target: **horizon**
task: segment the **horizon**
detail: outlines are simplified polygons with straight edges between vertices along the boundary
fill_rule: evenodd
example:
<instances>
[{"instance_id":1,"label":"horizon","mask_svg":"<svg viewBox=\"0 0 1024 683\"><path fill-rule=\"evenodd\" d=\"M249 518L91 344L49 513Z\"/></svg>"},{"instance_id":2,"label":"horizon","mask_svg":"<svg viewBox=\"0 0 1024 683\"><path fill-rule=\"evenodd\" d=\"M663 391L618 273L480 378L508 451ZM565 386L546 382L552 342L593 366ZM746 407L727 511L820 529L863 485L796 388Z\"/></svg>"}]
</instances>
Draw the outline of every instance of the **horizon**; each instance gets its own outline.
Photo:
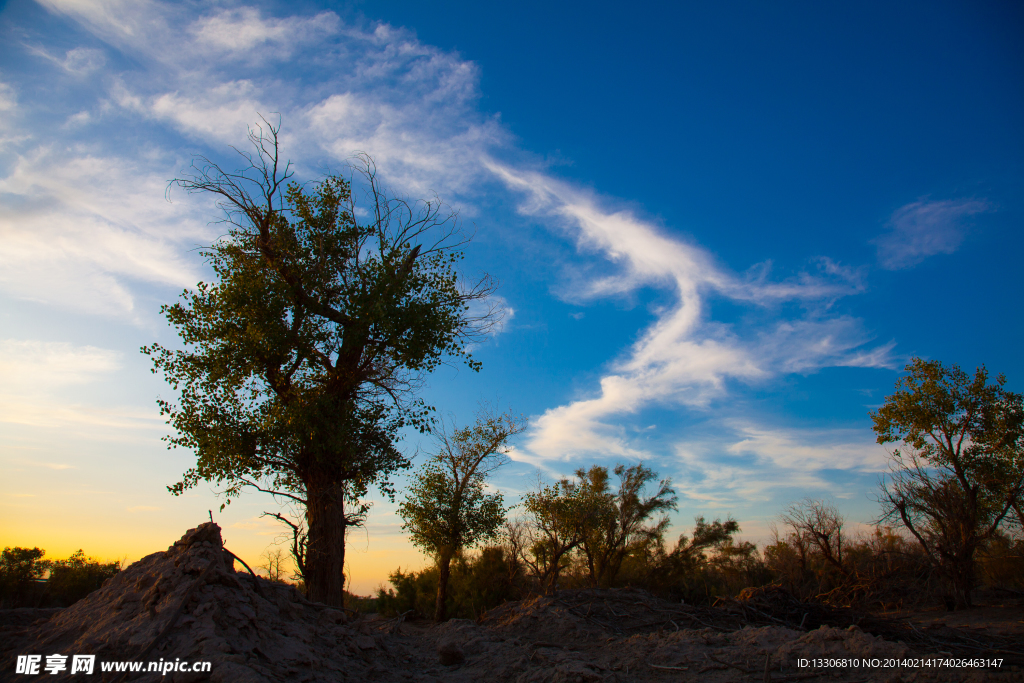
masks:
<instances>
[{"instance_id":1,"label":"horizon","mask_svg":"<svg viewBox=\"0 0 1024 683\"><path fill-rule=\"evenodd\" d=\"M195 460L184 450L167 451L155 398L175 396L137 349L150 343L179 344L158 309L212 274L196 252L223 232L214 202L167 188L197 154L227 164L259 116L281 115L283 151L303 183L341 169L356 151L372 155L386 187L414 200L436 193L458 212L470 234L463 273L494 275L505 322L473 351L483 370L444 366L427 378L421 397L464 426L481 400L530 416L530 428L516 440L511 463L491 480L514 504L537 475L551 480L587 466L642 462L672 482L681 499L666 540L690 531L694 517L738 519L742 538L764 546L770 524L791 503L809 497L833 500L853 530L867 531L878 512L872 498L889 456L875 441L868 412L881 405L912 356L1006 374L1010 391L1024 389L1020 315L1024 168L1024 9L1012 2L869 4L846 8L800 3L785 7L676 7L626 14L613 5L487 7L454 1L426 7L412 2L174 3L151 0L9 0L0 9L0 386L0 546L39 546L55 559L79 549L99 559L137 559L164 547L211 516L224 528L226 546L254 567L282 530L259 513L280 509L267 495L247 493L226 507L207 483L175 498L166 491ZM394 514L407 474L394 504L375 491L366 528L351 534L347 553L353 593L370 594L397 568L418 569L433 563L410 544ZM410 432L399 445L419 465L431 442Z\"/></svg>"}]
</instances>

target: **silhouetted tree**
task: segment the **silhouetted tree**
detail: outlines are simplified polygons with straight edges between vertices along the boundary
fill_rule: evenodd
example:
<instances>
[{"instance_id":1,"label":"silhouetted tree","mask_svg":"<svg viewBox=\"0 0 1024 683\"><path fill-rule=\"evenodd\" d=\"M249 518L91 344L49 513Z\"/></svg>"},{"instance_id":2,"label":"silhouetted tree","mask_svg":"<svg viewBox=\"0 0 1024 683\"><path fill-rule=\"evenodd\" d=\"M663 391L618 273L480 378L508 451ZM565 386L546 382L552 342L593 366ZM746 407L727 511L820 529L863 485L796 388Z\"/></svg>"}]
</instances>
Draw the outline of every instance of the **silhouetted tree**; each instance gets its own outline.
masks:
<instances>
[{"instance_id":1,"label":"silhouetted tree","mask_svg":"<svg viewBox=\"0 0 1024 683\"><path fill-rule=\"evenodd\" d=\"M487 493L485 486L488 476L507 461L508 440L526 428L526 420L509 413L498 415L482 410L472 427L459 428L442 424L435 432L436 451L415 478L405 501L399 506L399 514L404 520L403 528L410 532L412 542L435 558L439 572L434 617L437 622L446 620L446 601L451 561L461 551L485 540L495 538L506 517L501 492Z\"/></svg>"},{"instance_id":2,"label":"silhouetted tree","mask_svg":"<svg viewBox=\"0 0 1024 683\"><path fill-rule=\"evenodd\" d=\"M202 157L193 173L173 183L188 191L215 195L224 211L229 233L202 252L217 278L182 294L182 302L160 309L179 334L186 348L174 351L156 344L142 349L180 395L178 402L157 401L176 433L168 443L194 450L198 461L170 491L177 495L205 480L223 484L228 503L246 486L295 502L304 511L307 537L303 573L310 599L338 606L344 601L345 530L366 511L360 499L374 483L393 496L388 476L409 464L394 444L402 427L429 428L431 408L413 396L418 379L449 358L462 358L474 371L480 367L466 349L496 319L492 310L474 318L467 305L491 295L495 286L488 277L464 286L456 269L462 243L456 216L436 200L413 205L389 194L380 185L372 160L363 155L354 167L366 191L368 222L359 223L350 181L333 174L308 187L290 181L291 169L279 157L278 128L265 122L249 132L255 153L241 153L246 168L232 172Z\"/></svg>"},{"instance_id":3,"label":"silhouetted tree","mask_svg":"<svg viewBox=\"0 0 1024 683\"><path fill-rule=\"evenodd\" d=\"M670 521L664 516L652 527L645 526L646 522L658 513L677 508L677 500L668 478L659 482L657 491L653 495L645 496L647 484L658 479L658 474L641 463L628 467L619 463L613 471L619 479L618 493L611 493L607 468L595 465L588 470L579 469L575 474L588 490L596 508L595 514L584 530L581 546L586 558L591 585L610 586L620 571L623 561L636 544L661 538Z\"/></svg>"}]
</instances>

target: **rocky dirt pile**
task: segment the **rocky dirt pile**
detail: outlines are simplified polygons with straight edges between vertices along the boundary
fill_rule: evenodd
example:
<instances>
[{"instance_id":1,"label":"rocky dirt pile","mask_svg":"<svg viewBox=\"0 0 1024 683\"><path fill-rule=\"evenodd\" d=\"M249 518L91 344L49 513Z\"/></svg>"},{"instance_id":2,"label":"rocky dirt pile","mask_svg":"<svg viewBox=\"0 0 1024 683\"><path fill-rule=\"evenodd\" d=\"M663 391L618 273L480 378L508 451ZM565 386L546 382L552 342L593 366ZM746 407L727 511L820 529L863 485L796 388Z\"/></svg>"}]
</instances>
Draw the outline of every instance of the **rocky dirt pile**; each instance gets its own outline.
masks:
<instances>
[{"instance_id":1,"label":"rocky dirt pile","mask_svg":"<svg viewBox=\"0 0 1024 683\"><path fill-rule=\"evenodd\" d=\"M930 644L926 647L886 639L853 623L867 618L847 611L800 603L780 590L753 591L716 609L669 603L641 590L591 590L561 591L505 605L489 612L478 623L456 619L424 633L440 660L450 663L444 681L468 681L488 679L518 683L559 683L573 681L673 681L698 679L703 683L752 680L779 683L802 680L870 681L874 682L1024 680L1024 674L1008 665L1001 671L943 670L906 667L839 669L816 669L799 666L800 660L828 659L889 660L924 654L943 656L949 647ZM423 652L421 660L427 662L432 652Z\"/></svg>"},{"instance_id":2,"label":"rocky dirt pile","mask_svg":"<svg viewBox=\"0 0 1024 683\"><path fill-rule=\"evenodd\" d=\"M3 649L3 676L13 673L16 654L96 654L97 661L122 660L142 661L175 660L212 662L211 673L131 674L123 677L137 683L156 681L179 683L206 680L240 683L262 683L266 681L364 681L383 670L382 636L369 629L367 624L353 624L344 612L306 601L293 587L264 581L233 570L233 558L224 550L219 526L211 522L190 530L167 551L150 554L113 577L99 590L44 622L19 632L10 632ZM46 681L85 680L68 672L45 676ZM36 678L22 675L14 680ZM92 680L100 679L98 669Z\"/></svg>"}]
</instances>

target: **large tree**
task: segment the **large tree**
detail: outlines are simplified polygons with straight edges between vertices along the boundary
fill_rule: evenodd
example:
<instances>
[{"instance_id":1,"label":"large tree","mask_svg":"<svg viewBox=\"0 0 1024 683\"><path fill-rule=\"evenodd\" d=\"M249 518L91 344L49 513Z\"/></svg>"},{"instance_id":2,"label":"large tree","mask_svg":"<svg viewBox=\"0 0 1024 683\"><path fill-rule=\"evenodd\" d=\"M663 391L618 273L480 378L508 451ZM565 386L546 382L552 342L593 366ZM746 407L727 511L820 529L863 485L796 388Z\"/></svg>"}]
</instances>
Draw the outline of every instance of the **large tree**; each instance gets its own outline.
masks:
<instances>
[{"instance_id":1,"label":"large tree","mask_svg":"<svg viewBox=\"0 0 1024 683\"><path fill-rule=\"evenodd\" d=\"M409 204L382 189L371 158L362 155L353 166L367 202L358 214L351 181L333 174L306 186L291 181L291 167L279 158L278 127L264 122L249 131L253 153L239 152L245 167L235 172L200 157L187 176L172 182L188 192L214 194L224 212L228 233L202 252L216 278L183 293L181 302L160 309L179 334L184 348L175 351L156 344L142 349L180 395L178 401L157 400L176 433L165 440L194 451L198 461L170 491L177 495L205 480L221 485L228 502L247 486L297 503L305 517L304 576L310 598L336 606L344 602L345 529L366 510L359 502L372 484L392 493L387 476L409 463L394 444L402 428L429 429L432 409L414 396L418 380L447 359L462 359L474 370L479 369L466 347L495 317L488 311L474 318L468 305L493 293L494 285L488 277L466 285L456 271L463 239L456 215L436 200Z\"/></svg>"},{"instance_id":2,"label":"large tree","mask_svg":"<svg viewBox=\"0 0 1024 683\"><path fill-rule=\"evenodd\" d=\"M1014 506L1019 504L1024 486L1024 412L1021 395L1005 390L1005 377L1000 374L992 384L984 365L971 376L955 365L948 367L939 362L915 358L906 368L907 374L897 381L896 390L878 411L870 414L879 444L900 443L891 453L891 473L882 483L883 520L899 520L919 543L947 583L951 606L959 610L970 606L974 579L974 556L979 547L994 536Z\"/></svg>"},{"instance_id":3,"label":"large tree","mask_svg":"<svg viewBox=\"0 0 1024 683\"><path fill-rule=\"evenodd\" d=\"M495 538L505 518L502 493L486 491L487 477L507 461L508 440L526 428L526 420L511 413L496 414L483 409L472 427L441 426L435 431L436 451L413 480L406 499L399 507L399 514L404 520L403 528L409 531L413 543L435 557L439 573L434 617L437 622L446 620L446 601L451 562L459 552L489 538Z\"/></svg>"}]
</instances>

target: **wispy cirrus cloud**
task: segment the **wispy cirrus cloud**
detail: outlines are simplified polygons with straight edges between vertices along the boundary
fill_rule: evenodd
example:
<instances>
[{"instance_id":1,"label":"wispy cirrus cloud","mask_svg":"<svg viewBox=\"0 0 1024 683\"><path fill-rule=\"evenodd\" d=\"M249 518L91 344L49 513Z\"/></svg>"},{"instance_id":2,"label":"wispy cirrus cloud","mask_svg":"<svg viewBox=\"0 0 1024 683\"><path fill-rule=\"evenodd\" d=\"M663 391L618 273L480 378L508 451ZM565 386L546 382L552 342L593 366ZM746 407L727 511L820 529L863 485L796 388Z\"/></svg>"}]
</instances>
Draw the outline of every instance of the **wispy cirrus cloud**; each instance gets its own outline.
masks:
<instances>
[{"instance_id":1,"label":"wispy cirrus cloud","mask_svg":"<svg viewBox=\"0 0 1024 683\"><path fill-rule=\"evenodd\" d=\"M291 57L293 49L299 46L321 42L324 38L338 33L342 27L339 17L332 12L323 12L311 17L293 16L280 18L263 16L257 9L249 7L227 9L212 15L198 18L189 28L196 44L221 57L228 55L237 55L246 61L285 60Z\"/></svg>"},{"instance_id":2,"label":"wispy cirrus cloud","mask_svg":"<svg viewBox=\"0 0 1024 683\"><path fill-rule=\"evenodd\" d=\"M828 366L891 367L893 343L871 347L872 337L857 318L828 315L829 303L862 290L861 273L824 258L818 260L816 272L806 272L786 281L771 281L766 265L741 278L719 264L701 247L670 236L628 211L605 210L600 199L546 175L489 162L487 167L513 189L525 195L519 211L530 216L548 218L574 238L581 250L595 251L617 266L617 272L591 281L571 295L573 299L583 301L649 287L672 292L675 301L657 314L656 319L601 380L598 394L549 410L536 419L523 447L540 459L571 460L590 456L633 458L646 456L614 421L653 405L681 405L699 409L725 394L727 382L759 383L784 373L809 372ZM803 318L777 320L762 329L744 330L716 323L707 316L707 300L714 295L761 308L792 300L812 308Z\"/></svg>"},{"instance_id":3,"label":"wispy cirrus cloud","mask_svg":"<svg viewBox=\"0 0 1024 683\"><path fill-rule=\"evenodd\" d=\"M860 429L824 429L788 428L759 424L745 418L728 418L709 425L715 436L677 441L672 447L681 477L675 484L683 496L714 508L728 508L773 500L782 491L801 491L805 495L831 495L842 499L862 492L865 478L871 479L887 468L887 452ZM829 472L843 472L841 477L830 476Z\"/></svg>"},{"instance_id":4,"label":"wispy cirrus cloud","mask_svg":"<svg viewBox=\"0 0 1024 683\"><path fill-rule=\"evenodd\" d=\"M164 428L159 413L155 408L141 408L130 406L107 407L79 401L68 401L61 393L68 388L83 387L104 381L122 368L122 353L116 350L67 343L33 340L1 339L0 344L0 423L40 428L109 439L111 430L117 430L115 439L132 439L139 430L154 430ZM57 470L71 468L71 465L36 463L41 466Z\"/></svg>"},{"instance_id":5,"label":"wispy cirrus cloud","mask_svg":"<svg viewBox=\"0 0 1024 683\"><path fill-rule=\"evenodd\" d=\"M29 52L50 62L72 75L79 76L86 76L103 67L106 62L106 57L102 51L92 48L78 47L66 51L63 58L54 55L41 46L27 45Z\"/></svg>"},{"instance_id":6,"label":"wispy cirrus cloud","mask_svg":"<svg viewBox=\"0 0 1024 683\"><path fill-rule=\"evenodd\" d=\"M146 163L114 156L84 154L46 145L18 157L10 173L0 180L0 193L7 206L0 218L0 287L19 298L105 316L137 318L135 283L155 283L178 288L195 284L200 269L186 254L195 245L209 242L211 235L195 210L161 200L172 165L161 174Z\"/></svg>"},{"instance_id":7,"label":"wispy cirrus cloud","mask_svg":"<svg viewBox=\"0 0 1024 683\"><path fill-rule=\"evenodd\" d=\"M967 219L971 216L991 210L990 204L982 200L920 200L906 205L894 212L888 223L888 231L873 240L876 246L879 265L888 270L897 270L913 267L933 255L954 253L962 243L968 228Z\"/></svg>"},{"instance_id":8,"label":"wispy cirrus cloud","mask_svg":"<svg viewBox=\"0 0 1024 683\"><path fill-rule=\"evenodd\" d=\"M87 383L100 376L113 372L119 368L121 354L117 351L89 346L79 346L61 342L43 342L35 340L2 339L0 343L0 384L4 391L42 391L62 386Z\"/></svg>"}]
</instances>

